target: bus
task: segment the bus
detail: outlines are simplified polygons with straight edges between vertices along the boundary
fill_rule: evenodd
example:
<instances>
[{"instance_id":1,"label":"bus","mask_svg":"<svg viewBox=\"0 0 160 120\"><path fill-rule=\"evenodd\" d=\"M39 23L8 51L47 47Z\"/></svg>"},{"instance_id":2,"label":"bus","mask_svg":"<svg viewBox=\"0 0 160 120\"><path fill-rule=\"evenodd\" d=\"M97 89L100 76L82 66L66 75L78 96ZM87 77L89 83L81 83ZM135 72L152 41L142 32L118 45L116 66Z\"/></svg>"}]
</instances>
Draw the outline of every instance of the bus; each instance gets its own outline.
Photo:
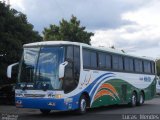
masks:
<instances>
[{"instance_id":1,"label":"bus","mask_svg":"<svg viewBox=\"0 0 160 120\"><path fill-rule=\"evenodd\" d=\"M24 48L21 60L20 59L19 66L18 79L15 90L15 103L17 108L29 108L38 109L44 114L48 114L51 110L66 111L70 110L74 110L81 114L86 113L86 108L93 108L102 106L106 106L116 104L127 104L132 107L136 106L141 105L147 100L154 98L156 91L156 70L155 63L154 59L145 57L140 57L128 54L124 52L113 49L106 48L100 47L95 47L82 43L63 41L47 41L45 42L39 42L26 44L22 47ZM10 78L12 70L10 66L8 68L8 74Z\"/></svg>"}]
</instances>

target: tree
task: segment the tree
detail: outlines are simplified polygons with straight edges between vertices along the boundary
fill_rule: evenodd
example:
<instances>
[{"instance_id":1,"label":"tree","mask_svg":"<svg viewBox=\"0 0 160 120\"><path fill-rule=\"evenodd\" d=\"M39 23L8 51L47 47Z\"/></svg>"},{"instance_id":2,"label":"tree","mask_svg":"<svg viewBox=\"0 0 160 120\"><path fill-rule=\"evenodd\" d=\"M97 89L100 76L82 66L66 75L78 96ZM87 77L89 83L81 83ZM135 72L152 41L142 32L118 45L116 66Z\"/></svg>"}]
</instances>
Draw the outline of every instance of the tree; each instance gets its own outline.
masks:
<instances>
[{"instance_id":1,"label":"tree","mask_svg":"<svg viewBox=\"0 0 160 120\"><path fill-rule=\"evenodd\" d=\"M43 34L44 36L44 40L60 40L76 42L80 42L90 44L90 39L91 41L90 37L94 35L92 32L89 32L85 31L85 27L81 26L83 27L80 26L80 22L76 17L72 15L71 19L69 21L62 19L59 24L60 25L50 25L49 28L44 28Z\"/></svg>"},{"instance_id":2,"label":"tree","mask_svg":"<svg viewBox=\"0 0 160 120\"><path fill-rule=\"evenodd\" d=\"M19 12L14 9L10 9L10 7L1 2L0 3L0 68L0 81L1 83L1 79L5 79L6 77L6 69L9 64L19 61L21 55L23 44L24 44L37 41L41 41L42 39L42 38L38 33L38 32L33 30L33 25L28 22L27 19L26 15L22 14L24 13Z\"/></svg>"}]
</instances>

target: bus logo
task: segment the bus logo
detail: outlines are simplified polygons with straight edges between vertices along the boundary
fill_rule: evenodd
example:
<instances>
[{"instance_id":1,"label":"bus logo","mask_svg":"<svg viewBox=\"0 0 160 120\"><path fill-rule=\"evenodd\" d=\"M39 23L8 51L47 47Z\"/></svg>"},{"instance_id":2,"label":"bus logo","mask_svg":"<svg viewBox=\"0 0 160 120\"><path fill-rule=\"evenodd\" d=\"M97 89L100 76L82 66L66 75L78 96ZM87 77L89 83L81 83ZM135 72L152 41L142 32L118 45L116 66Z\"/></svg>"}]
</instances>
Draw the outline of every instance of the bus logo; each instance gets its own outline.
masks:
<instances>
[{"instance_id":1,"label":"bus logo","mask_svg":"<svg viewBox=\"0 0 160 120\"><path fill-rule=\"evenodd\" d=\"M115 99L115 101L117 97L119 100L119 98L118 94L116 90L112 85L108 83L105 83L101 85L99 89L94 98L94 101L99 98L103 96L108 95Z\"/></svg>"}]
</instances>

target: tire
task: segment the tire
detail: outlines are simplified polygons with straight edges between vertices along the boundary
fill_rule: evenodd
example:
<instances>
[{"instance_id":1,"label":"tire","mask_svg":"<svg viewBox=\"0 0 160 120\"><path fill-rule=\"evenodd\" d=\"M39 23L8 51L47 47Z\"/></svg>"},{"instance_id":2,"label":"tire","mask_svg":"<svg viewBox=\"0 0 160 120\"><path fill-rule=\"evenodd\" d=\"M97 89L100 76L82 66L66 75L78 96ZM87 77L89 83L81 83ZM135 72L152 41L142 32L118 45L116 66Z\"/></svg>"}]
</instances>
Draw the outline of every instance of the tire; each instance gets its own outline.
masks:
<instances>
[{"instance_id":1,"label":"tire","mask_svg":"<svg viewBox=\"0 0 160 120\"><path fill-rule=\"evenodd\" d=\"M132 93L131 101L129 103L130 108L131 107L135 107L137 103L137 96L135 92Z\"/></svg>"},{"instance_id":2,"label":"tire","mask_svg":"<svg viewBox=\"0 0 160 120\"><path fill-rule=\"evenodd\" d=\"M144 104L144 93L142 92L140 92L139 101L138 99L137 106L140 106Z\"/></svg>"},{"instance_id":3,"label":"tire","mask_svg":"<svg viewBox=\"0 0 160 120\"><path fill-rule=\"evenodd\" d=\"M78 114L82 114L81 115L86 113L87 104L87 100L85 96L83 94L80 98L79 103L79 107L77 111Z\"/></svg>"},{"instance_id":4,"label":"tire","mask_svg":"<svg viewBox=\"0 0 160 120\"><path fill-rule=\"evenodd\" d=\"M44 109L40 109L40 112L45 115L48 115L49 114L51 110Z\"/></svg>"}]
</instances>

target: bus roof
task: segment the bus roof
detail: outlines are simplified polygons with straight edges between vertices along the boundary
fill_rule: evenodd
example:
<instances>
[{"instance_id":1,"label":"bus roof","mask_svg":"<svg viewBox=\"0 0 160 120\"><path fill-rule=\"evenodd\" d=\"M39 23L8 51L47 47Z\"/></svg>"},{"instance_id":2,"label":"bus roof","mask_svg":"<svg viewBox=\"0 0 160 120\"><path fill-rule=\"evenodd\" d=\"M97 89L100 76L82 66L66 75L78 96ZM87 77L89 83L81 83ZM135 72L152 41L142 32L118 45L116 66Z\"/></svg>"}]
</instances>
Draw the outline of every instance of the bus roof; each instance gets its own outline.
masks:
<instances>
[{"instance_id":1,"label":"bus roof","mask_svg":"<svg viewBox=\"0 0 160 120\"><path fill-rule=\"evenodd\" d=\"M76 42L64 41L44 41L42 42L36 42L22 45L24 46L22 47L26 47L39 46L43 46L58 45L75 45L82 46L86 48L97 50L103 51L106 52L113 53L125 56L134 57L136 58L148 60L154 61L156 60L150 57L142 56L138 56L126 53L120 50L110 48L100 47L96 47L83 43Z\"/></svg>"}]
</instances>

